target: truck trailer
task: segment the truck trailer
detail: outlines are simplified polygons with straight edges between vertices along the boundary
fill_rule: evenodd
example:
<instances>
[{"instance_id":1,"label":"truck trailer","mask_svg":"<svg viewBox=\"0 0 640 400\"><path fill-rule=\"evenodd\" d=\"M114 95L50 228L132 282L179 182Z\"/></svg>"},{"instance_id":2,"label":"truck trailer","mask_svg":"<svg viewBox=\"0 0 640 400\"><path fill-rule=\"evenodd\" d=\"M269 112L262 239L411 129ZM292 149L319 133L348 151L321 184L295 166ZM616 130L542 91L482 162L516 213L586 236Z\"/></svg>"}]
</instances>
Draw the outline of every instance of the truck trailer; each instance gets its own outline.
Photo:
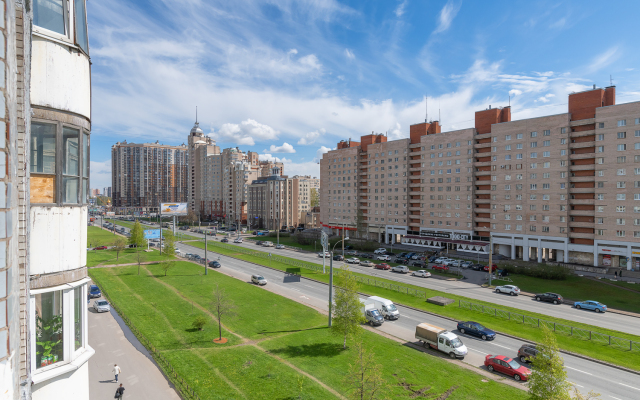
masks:
<instances>
[{"instance_id":1,"label":"truck trailer","mask_svg":"<svg viewBox=\"0 0 640 400\"><path fill-rule=\"evenodd\" d=\"M450 332L443 328L426 323L420 323L416 328L415 338L422 342L424 347L428 346L434 349L448 354L452 358L456 358L463 359L469 351L459 338L454 333Z\"/></svg>"}]
</instances>

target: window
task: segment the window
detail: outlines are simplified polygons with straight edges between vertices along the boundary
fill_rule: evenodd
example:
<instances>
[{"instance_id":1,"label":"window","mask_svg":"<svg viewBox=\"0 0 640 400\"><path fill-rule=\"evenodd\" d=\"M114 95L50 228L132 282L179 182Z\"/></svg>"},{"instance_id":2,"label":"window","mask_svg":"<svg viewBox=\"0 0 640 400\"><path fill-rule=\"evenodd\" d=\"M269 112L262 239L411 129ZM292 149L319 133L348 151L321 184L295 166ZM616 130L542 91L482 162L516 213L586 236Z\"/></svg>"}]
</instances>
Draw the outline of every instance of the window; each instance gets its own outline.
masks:
<instances>
[{"instance_id":1,"label":"window","mask_svg":"<svg viewBox=\"0 0 640 400\"><path fill-rule=\"evenodd\" d=\"M620 156L618 157L617 158L617 163L626 163L626 156Z\"/></svg>"},{"instance_id":2,"label":"window","mask_svg":"<svg viewBox=\"0 0 640 400\"><path fill-rule=\"evenodd\" d=\"M74 288L73 294L74 298L74 352L85 346L84 345L83 328L84 326L83 319L83 309L87 307L84 303L83 286L79 286Z\"/></svg>"},{"instance_id":3,"label":"window","mask_svg":"<svg viewBox=\"0 0 640 400\"><path fill-rule=\"evenodd\" d=\"M506 145L505 148L505 150L510 151L511 149L511 145Z\"/></svg>"},{"instance_id":4,"label":"window","mask_svg":"<svg viewBox=\"0 0 640 400\"><path fill-rule=\"evenodd\" d=\"M626 194L617 194L616 196L616 200L626 200Z\"/></svg>"},{"instance_id":5,"label":"window","mask_svg":"<svg viewBox=\"0 0 640 400\"><path fill-rule=\"evenodd\" d=\"M516 135L516 139L521 139L523 138L523 134L521 133Z\"/></svg>"},{"instance_id":6,"label":"window","mask_svg":"<svg viewBox=\"0 0 640 400\"><path fill-rule=\"evenodd\" d=\"M598 134L596 140L599 141L604 141L604 134Z\"/></svg>"},{"instance_id":7,"label":"window","mask_svg":"<svg viewBox=\"0 0 640 400\"><path fill-rule=\"evenodd\" d=\"M597 152L600 153L604 152L604 146L598 146L596 149Z\"/></svg>"},{"instance_id":8,"label":"window","mask_svg":"<svg viewBox=\"0 0 640 400\"><path fill-rule=\"evenodd\" d=\"M545 140L543 143L543 147L547 147L550 146L550 140Z\"/></svg>"},{"instance_id":9,"label":"window","mask_svg":"<svg viewBox=\"0 0 640 400\"><path fill-rule=\"evenodd\" d=\"M531 148L536 148L537 146L537 142L531 142L530 145Z\"/></svg>"},{"instance_id":10,"label":"window","mask_svg":"<svg viewBox=\"0 0 640 400\"><path fill-rule=\"evenodd\" d=\"M542 228L542 232L549 232L549 227L547 226L543 226Z\"/></svg>"},{"instance_id":11,"label":"window","mask_svg":"<svg viewBox=\"0 0 640 400\"><path fill-rule=\"evenodd\" d=\"M622 181L618 181L617 184L617 188L625 188L626 186L626 182Z\"/></svg>"},{"instance_id":12,"label":"window","mask_svg":"<svg viewBox=\"0 0 640 400\"><path fill-rule=\"evenodd\" d=\"M617 134L617 138L620 139L625 139L626 137L626 132L618 132Z\"/></svg>"},{"instance_id":13,"label":"window","mask_svg":"<svg viewBox=\"0 0 640 400\"><path fill-rule=\"evenodd\" d=\"M616 236L619 237L625 237L625 231L617 230L616 232Z\"/></svg>"},{"instance_id":14,"label":"window","mask_svg":"<svg viewBox=\"0 0 640 400\"><path fill-rule=\"evenodd\" d=\"M54 291L35 295L36 342L36 363L35 368L38 369L63 361L64 349L63 306L63 291Z\"/></svg>"},{"instance_id":15,"label":"window","mask_svg":"<svg viewBox=\"0 0 640 400\"><path fill-rule=\"evenodd\" d=\"M550 151L544 151L543 153L543 157L550 157Z\"/></svg>"},{"instance_id":16,"label":"window","mask_svg":"<svg viewBox=\"0 0 640 400\"><path fill-rule=\"evenodd\" d=\"M530 133L530 137L533 137L531 138L537 137L537 133L538 132L534 131Z\"/></svg>"},{"instance_id":17,"label":"window","mask_svg":"<svg viewBox=\"0 0 640 400\"><path fill-rule=\"evenodd\" d=\"M619 219L616 219L616 224L619 225L625 225L625 219L621 218L617 218Z\"/></svg>"},{"instance_id":18,"label":"window","mask_svg":"<svg viewBox=\"0 0 640 400\"><path fill-rule=\"evenodd\" d=\"M31 136L31 158L30 173L55 174L56 134L56 125L33 122L31 126L32 127Z\"/></svg>"},{"instance_id":19,"label":"window","mask_svg":"<svg viewBox=\"0 0 640 400\"><path fill-rule=\"evenodd\" d=\"M511 135L506 135L505 138L505 140L511 140Z\"/></svg>"},{"instance_id":20,"label":"window","mask_svg":"<svg viewBox=\"0 0 640 400\"><path fill-rule=\"evenodd\" d=\"M61 35L67 35L66 22L66 1L62 0L34 0L33 5L33 21L34 25L41 27Z\"/></svg>"},{"instance_id":21,"label":"window","mask_svg":"<svg viewBox=\"0 0 640 400\"><path fill-rule=\"evenodd\" d=\"M618 120L617 125L619 127L627 126L626 125L626 120Z\"/></svg>"},{"instance_id":22,"label":"window","mask_svg":"<svg viewBox=\"0 0 640 400\"><path fill-rule=\"evenodd\" d=\"M625 212L626 208L625 206L616 206L616 212Z\"/></svg>"},{"instance_id":23,"label":"window","mask_svg":"<svg viewBox=\"0 0 640 400\"><path fill-rule=\"evenodd\" d=\"M537 158L537 152L533 152L531 153L530 154L530 158Z\"/></svg>"},{"instance_id":24,"label":"window","mask_svg":"<svg viewBox=\"0 0 640 400\"><path fill-rule=\"evenodd\" d=\"M626 151L626 144L620 144L618 145L617 146L617 151Z\"/></svg>"},{"instance_id":25,"label":"window","mask_svg":"<svg viewBox=\"0 0 640 400\"><path fill-rule=\"evenodd\" d=\"M85 0L74 0L74 4L75 28L75 43L87 54L89 54L88 41L87 28L86 15L85 4Z\"/></svg>"},{"instance_id":26,"label":"window","mask_svg":"<svg viewBox=\"0 0 640 400\"><path fill-rule=\"evenodd\" d=\"M543 133L544 136L550 136L550 130L544 130Z\"/></svg>"}]
</instances>

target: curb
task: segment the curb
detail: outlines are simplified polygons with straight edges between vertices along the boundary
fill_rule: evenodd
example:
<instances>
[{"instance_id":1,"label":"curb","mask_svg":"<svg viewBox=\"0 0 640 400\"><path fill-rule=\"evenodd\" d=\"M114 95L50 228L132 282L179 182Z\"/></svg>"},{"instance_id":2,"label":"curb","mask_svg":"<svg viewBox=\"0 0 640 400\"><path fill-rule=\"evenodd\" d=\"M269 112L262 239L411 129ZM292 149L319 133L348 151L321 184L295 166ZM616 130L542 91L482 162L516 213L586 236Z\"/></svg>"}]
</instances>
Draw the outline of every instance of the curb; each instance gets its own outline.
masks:
<instances>
[{"instance_id":1,"label":"curb","mask_svg":"<svg viewBox=\"0 0 640 400\"><path fill-rule=\"evenodd\" d=\"M620 366L596 359L566 350L560 349L561 353L567 354L572 356L620 370L640 376L640 371L633 370L625 367ZM449 317L440 315L435 313L398 303L393 302L396 304L409 309L452 321L459 322L459 320ZM529 344L536 344L535 342L512 335L504 333L499 331L495 331L503 336L522 341ZM241 261L256 265L261 267L270 269L278 272L285 273L284 271L252 262L243 260L239 260ZM322 284L328 286L329 284L318 280L300 275L300 278ZM364 296L371 297L371 295L361 292L357 292ZM190 246L201 250L203 249L192 246Z\"/></svg>"}]
</instances>

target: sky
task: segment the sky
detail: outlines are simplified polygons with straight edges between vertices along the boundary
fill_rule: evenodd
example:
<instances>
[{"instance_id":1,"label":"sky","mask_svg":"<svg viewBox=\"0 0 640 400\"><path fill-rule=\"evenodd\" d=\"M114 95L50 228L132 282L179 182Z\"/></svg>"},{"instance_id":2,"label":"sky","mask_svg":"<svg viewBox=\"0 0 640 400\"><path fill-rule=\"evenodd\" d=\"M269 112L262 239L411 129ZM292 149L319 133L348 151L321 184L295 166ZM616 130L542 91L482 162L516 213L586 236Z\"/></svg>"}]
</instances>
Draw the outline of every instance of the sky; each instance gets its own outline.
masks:
<instances>
[{"instance_id":1,"label":"sky","mask_svg":"<svg viewBox=\"0 0 640 400\"><path fill-rule=\"evenodd\" d=\"M198 106L198 120L205 134L213 137L222 148L233 147L260 153L262 159L277 159L285 162L285 174L319 176L318 160L338 142L374 132L387 134L390 140L409 137L409 125L439 119L444 131L473 127L475 110L512 105L512 120L567 112L567 94L593 87L617 86L617 104L640 100L640 57L637 26L640 2L564 1L469 1L383 0L351 1L322 0L224 1L188 0L106 0L88 2L92 81L91 187L111 187L110 149L117 141L152 142L174 145L186 143Z\"/></svg>"}]
</instances>

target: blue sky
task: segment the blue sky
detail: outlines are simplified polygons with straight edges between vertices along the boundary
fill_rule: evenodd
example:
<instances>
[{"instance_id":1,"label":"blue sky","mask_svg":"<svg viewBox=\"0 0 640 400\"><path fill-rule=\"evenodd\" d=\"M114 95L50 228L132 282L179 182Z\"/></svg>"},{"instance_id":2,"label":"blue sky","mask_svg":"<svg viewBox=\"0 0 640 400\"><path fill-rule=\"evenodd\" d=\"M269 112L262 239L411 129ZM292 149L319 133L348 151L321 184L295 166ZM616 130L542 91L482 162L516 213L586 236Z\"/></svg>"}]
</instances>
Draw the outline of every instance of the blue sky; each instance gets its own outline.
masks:
<instances>
[{"instance_id":1,"label":"blue sky","mask_svg":"<svg viewBox=\"0 0 640 400\"><path fill-rule=\"evenodd\" d=\"M316 159L342 139L355 138L371 132L387 132L390 139L408 137L410 125L425 120L425 95L428 99L429 119L441 119L444 130L473 127L474 111L508 104L510 95L514 119L567 112L567 94L597 85L608 87L611 75L617 88L617 103L640 101L640 58L637 25L640 2L564 1L387 1L283 0L271 1L131 0L90 1L88 5L92 66L92 187L110 186L110 147L117 141L182 144L194 123L196 105L202 129L223 147L236 146L261 153L263 157L285 160L285 174L320 174Z\"/></svg>"}]
</instances>

